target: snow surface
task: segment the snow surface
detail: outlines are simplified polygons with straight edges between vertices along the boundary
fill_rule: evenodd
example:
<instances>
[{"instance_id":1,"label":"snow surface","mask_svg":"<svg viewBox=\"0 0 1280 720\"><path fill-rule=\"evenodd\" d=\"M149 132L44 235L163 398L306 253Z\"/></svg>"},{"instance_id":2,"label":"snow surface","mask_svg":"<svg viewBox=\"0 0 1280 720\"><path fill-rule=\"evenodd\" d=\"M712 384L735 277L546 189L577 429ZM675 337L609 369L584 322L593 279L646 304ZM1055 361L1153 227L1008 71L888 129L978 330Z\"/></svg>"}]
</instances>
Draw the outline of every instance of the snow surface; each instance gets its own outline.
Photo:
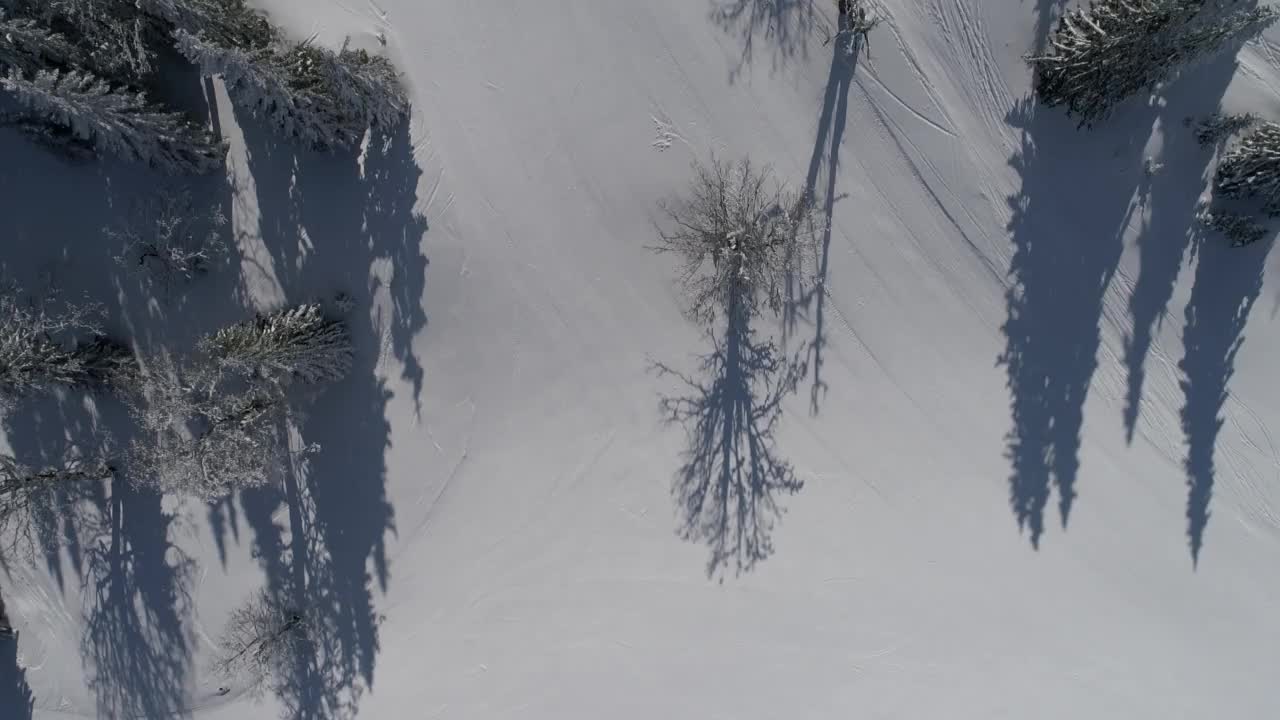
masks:
<instances>
[{"instance_id":1,"label":"snow surface","mask_svg":"<svg viewBox=\"0 0 1280 720\"><path fill-rule=\"evenodd\" d=\"M410 132L360 162L297 154L235 118L217 88L220 130L232 138L230 211L243 258L235 296L259 308L308 299L344 283L364 304L352 329L362 341L355 376L315 400L300 435L323 448L287 487L206 509L121 494L99 502L111 520L100 538L0 578L19 644L0 644L0 717L25 717L20 695L29 685L36 717L193 715L206 718L337 717L357 708L360 718L1265 718L1280 715L1280 456L1276 264L1268 242L1235 251L1188 233L1214 157L1194 142L1182 119L1222 107L1280 118L1280 45L1262 40L1187 73L1148 106L1132 100L1093 132L1028 102L1030 75L1020 56L1044 43L1056 0L888 0L856 67L822 42L835 20L834 2L795 0L273 0L267 6L298 35L386 48L404 71L416 104ZM771 498L785 511L768 530L775 552L739 575L732 562L708 569L709 537L680 538L684 499L672 486L690 438L659 415L658 402L690 391L652 368L659 361L696 379L710 340L681 317L672 259L650 253L658 202L686 188L690 161L713 153L770 163L793 187L813 189L831 218L821 292L778 322L757 322L809 363L774 435L805 487ZM208 675L209 650L231 608L264 584L313 603L324 624L325 652L259 703ZM59 183L77 211L28 212L10 226L23 244L88 228L110 183L85 171ZM56 166L37 151L7 143L1 193L16 211L38 201L30 180ZM117 320L143 336L150 322L186 327L175 310ZM201 306L234 291L211 287Z\"/></svg>"}]
</instances>

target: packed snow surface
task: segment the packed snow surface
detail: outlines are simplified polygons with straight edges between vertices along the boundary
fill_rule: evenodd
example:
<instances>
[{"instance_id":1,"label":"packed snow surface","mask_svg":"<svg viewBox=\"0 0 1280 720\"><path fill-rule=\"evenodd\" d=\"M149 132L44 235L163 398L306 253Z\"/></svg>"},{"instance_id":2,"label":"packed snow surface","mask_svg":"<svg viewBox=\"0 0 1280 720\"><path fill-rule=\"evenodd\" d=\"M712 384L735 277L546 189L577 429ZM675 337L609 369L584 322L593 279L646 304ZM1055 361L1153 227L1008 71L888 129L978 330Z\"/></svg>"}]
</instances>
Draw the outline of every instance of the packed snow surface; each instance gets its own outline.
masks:
<instances>
[{"instance_id":1,"label":"packed snow surface","mask_svg":"<svg viewBox=\"0 0 1280 720\"><path fill-rule=\"evenodd\" d=\"M0 577L19 642L0 657L0 700L22 713L28 686L36 717L489 718L1263 718L1280 716L1280 406L1277 268L1268 240L1239 250L1191 231L1216 153L1198 146L1183 121L1222 108L1280 119L1280 47L1266 36L1186 71L1150 102L1133 98L1092 131L1032 102L1024 54L1042 48L1062 4L1056 0L881 0L865 47L831 42L836 4L825 0L271 0L265 6L297 36L385 51L403 71L415 105L409 130L358 158L287 152L235 117L216 83L207 86L230 150L230 213L242 259L239 298L264 310L344 286L357 295L357 369L310 405L298 442L320 444L285 487L216 506L118 500L104 536ZM686 321L672 257L652 253L661 202L687 189L691 162L712 156L766 163L794 189L813 193L830 225L813 278L779 317L755 320L749 341L804 363L800 383L769 424L766 370L713 355L731 329ZM318 651L258 700L210 675L207 662L229 611L262 586L297 598L317 619ZM749 453L748 440L793 469L800 489L759 485L725 498L725 524L690 521L690 506L719 503L720 478L683 474L699 453ZM2 193L16 203L30 179L57 167L35 149L7 150ZM697 414L721 411L754 386L736 444L699 429ZM70 205L21 228L56 239L77 214ZM102 179L76 176L61 191L68 203L94 203ZM686 400L696 416L667 421L662 400Z\"/></svg>"}]
</instances>

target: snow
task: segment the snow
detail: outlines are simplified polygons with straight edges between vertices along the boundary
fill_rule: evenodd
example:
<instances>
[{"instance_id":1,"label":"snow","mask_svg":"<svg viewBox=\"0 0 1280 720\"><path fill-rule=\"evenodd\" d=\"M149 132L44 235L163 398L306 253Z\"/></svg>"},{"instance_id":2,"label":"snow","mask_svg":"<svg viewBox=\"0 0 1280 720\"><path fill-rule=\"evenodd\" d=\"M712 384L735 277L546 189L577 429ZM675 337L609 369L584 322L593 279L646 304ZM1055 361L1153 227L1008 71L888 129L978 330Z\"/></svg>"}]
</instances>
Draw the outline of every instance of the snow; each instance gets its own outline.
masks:
<instances>
[{"instance_id":1,"label":"snow","mask_svg":"<svg viewBox=\"0 0 1280 720\"><path fill-rule=\"evenodd\" d=\"M353 292L358 357L351 377L314 400L299 434L323 450L280 492L247 494L217 508L119 497L99 505L128 509L99 543L0 576L19 647L0 644L0 702L15 708L21 681L31 687L35 717L193 715L201 718L340 717L339 705L365 718L944 717L1134 718L1275 716L1280 542L1280 386L1272 381L1280 300L1269 240L1240 250L1186 239L1213 164L1182 119L1218 108L1280 118L1276 34L1188 72L1150 106L1131 100L1092 132L1027 102L1031 77L1020 56L1044 41L1052 0L921 0L881 4L868 54L849 64L822 43L835 3L761 0L376 0L266 3L296 35L374 47L381 32L416 105L410 130L385 155L369 147L357 172L338 156L296 154L217 103L223 135L232 137L230 216L243 257L240 272L185 307L226 306L229 296L259 308ZM787 323L756 321L810 364L776 431L777 448L805 482L771 530L774 553L745 573L707 573L708 544L678 537L680 499L670 493L687 437L658 414L659 399L685 390L651 370L656 361L695 375L708 339L681 317L672 259L651 253L660 202L687 187L690 161L747 154L831 204L823 292ZM259 703L207 674L212 645L231 609L263 585L306 596L326 622L326 652ZM113 187L91 169L71 172L7 137L0 193L15 208L10 237L36 258L35 240L91 231ZM190 333L180 307L116 319L146 339L155 327ZM42 211L33 182L60 173L61 197L85 198L75 213ZM56 416L8 438L9 444L60 429ZM99 277L100 297L126 298L130 291ZM201 311L234 321L242 308ZM94 581L95 550L110 582ZM1193 563L1188 527L1203 542Z\"/></svg>"}]
</instances>

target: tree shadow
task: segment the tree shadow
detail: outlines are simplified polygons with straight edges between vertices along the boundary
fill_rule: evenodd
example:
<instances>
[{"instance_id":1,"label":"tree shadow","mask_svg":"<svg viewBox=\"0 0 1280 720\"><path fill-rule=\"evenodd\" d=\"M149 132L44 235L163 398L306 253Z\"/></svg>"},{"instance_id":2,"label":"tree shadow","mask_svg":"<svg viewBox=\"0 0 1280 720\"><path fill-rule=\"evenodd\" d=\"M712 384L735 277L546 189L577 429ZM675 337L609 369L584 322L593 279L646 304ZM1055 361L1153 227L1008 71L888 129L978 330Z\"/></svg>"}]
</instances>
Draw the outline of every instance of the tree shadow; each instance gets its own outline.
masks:
<instances>
[{"instance_id":1,"label":"tree shadow","mask_svg":"<svg viewBox=\"0 0 1280 720\"><path fill-rule=\"evenodd\" d=\"M1026 99L1008 115L1011 126L1022 128L1022 146L1009 163L1021 174L1021 191L1007 199L1012 212L1008 228L1014 245L1009 272L1012 281L1007 294L1006 348L996 361L1006 368L1013 426L1007 437L1006 455L1011 460L1010 503L1017 522L1037 549L1044 527L1043 515L1052 488L1057 492L1060 520L1065 529L1075 497L1084 403L1096 368L1104 296L1122 254L1122 237L1137 208L1132 200L1143 175L1142 154L1153 123L1155 109L1128 102L1106 126L1085 134L1076 130L1074 121L1057 111L1036 108L1034 98Z\"/></svg>"},{"instance_id":2,"label":"tree shadow","mask_svg":"<svg viewBox=\"0 0 1280 720\"><path fill-rule=\"evenodd\" d=\"M285 297L291 303L330 297L338 290L349 295L355 308L346 319L356 352L349 377L314 394L296 428L300 444L310 449L279 488L242 493L241 505L254 538L254 552L266 575L266 591L279 606L303 609L308 634L287 675L273 680L272 687L289 718L340 718L354 716L362 692L372 686L379 642L373 583L384 593L390 578L384 539L394 529L394 512L386 493L386 453L390 446L390 425L385 415L393 395L384 378L388 362L398 361L418 403L425 374L411 345L428 320L422 306L427 262L421 245L427 222L415 209L419 169L415 161L407 122L387 135L372 136L363 156L301 152L279 143L248 121L244 126L261 219L263 240ZM287 526L275 521L278 509L287 510Z\"/></svg>"},{"instance_id":3,"label":"tree shadow","mask_svg":"<svg viewBox=\"0 0 1280 720\"><path fill-rule=\"evenodd\" d=\"M102 533L86 549L86 572L84 580L85 624L80 650L100 718L160 718L183 714L192 684L191 655L194 637L189 623L192 607L190 588L197 564L169 541L174 515L162 509L160 495L131 488L128 483L117 482L101 498Z\"/></svg>"},{"instance_id":4,"label":"tree shadow","mask_svg":"<svg viewBox=\"0 0 1280 720\"><path fill-rule=\"evenodd\" d=\"M20 633L15 632L11 635L0 635L0 707L5 709L6 720L29 720L33 717L34 695L26 679L26 669L19 664L18 655ZM0 596L0 622L7 623L3 600Z\"/></svg>"},{"instance_id":5,"label":"tree shadow","mask_svg":"<svg viewBox=\"0 0 1280 720\"><path fill-rule=\"evenodd\" d=\"M710 19L726 32L739 38L742 48L738 61L730 70L730 81L734 82L744 66L749 66L754 58L756 39L761 39L772 48L772 68L776 68L795 57L806 58L810 41L816 28L823 22L816 12L814 0L711 0Z\"/></svg>"},{"instance_id":6,"label":"tree shadow","mask_svg":"<svg viewBox=\"0 0 1280 720\"><path fill-rule=\"evenodd\" d=\"M740 302L726 314L723 332L708 331L713 350L699 359L700 377L695 378L658 363L652 367L661 376L675 376L687 390L687 395L663 395L660 404L666 423L683 425L689 442L671 488L681 516L680 535L685 540L704 542L710 549L706 575L714 578L732 564L737 575L749 570L773 553L772 530L783 512L777 496L795 494L804 487L789 461L778 454L774 436L783 411L783 398L795 391L805 368L787 359L771 341L758 339Z\"/></svg>"},{"instance_id":7,"label":"tree shadow","mask_svg":"<svg viewBox=\"0 0 1280 720\"><path fill-rule=\"evenodd\" d=\"M1045 52L1054 21L1061 17L1062 13L1065 8L1067 0L1037 0L1038 4L1036 9L1037 17L1034 33L1033 54Z\"/></svg>"},{"instance_id":8,"label":"tree shadow","mask_svg":"<svg viewBox=\"0 0 1280 720\"><path fill-rule=\"evenodd\" d=\"M832 41L833 54L820 117L803 193L804 201L812 206L817 203L817 188L826 151L825 186L823 193L822 237L816 277L807 287L801 287L797 278L788 283L788 296L784 316L784 333L788 339L801 320L807 320L812 311L813 338L805 345L806 366L811 368L810 413L816 416L828 386L822 378L823 355L827 342L825 331L825 308L830 246L832 237L834 205L838 199L835 186L839 165L839 155L847 120L848 95L862 48L863 36L855 35L848 46L840 38ZM848 18L841 16L841 33L849 33Z\"/></svg>"},{"instance_id":9,"label":"tree shadow","mask_svg":"<svg viewBox=\"0 0 1280 720\"><path fill-rule=\"evenodd\" d=\"M1274 236L1241 248L1233 248L1221 237L1199 235L1193 249L1198 257L1191 294L1185 311L1184 356L1179 365L1184 377L1180 384L1185 398L1181 419L1187 445L1186 469L1188 487L1187 510L1187 532L1193 564L1197 566L1207 525L1215 475L1214 453L1218 432L1222 425L1221 413L1228 396L1228 383L1234 372L1235 359L1244 342L1243 331L1250 312L1262 290L1265 260L1274 242Z\"/></svg>"},{"instance_id":10,"label":"tree shadow","mask_svg":"<svg viewBox=\"0 0 1280 720\"><path fill-rule=\"evenodd\" d=\"M1127 441L1131 443L1140 417L1146 362L1156 332L1167 315L1167 308L1184 261L1188 255L1197 223L1198 200L1211 181L1213 149L1199 147L1192 132L1182 127L1187 117L1198 118L1216 111L1235 72L1236 64L1234 50L1184 74L1184 84L1195 89L1195 93L1182 93L1170 98L1158 117L1163 139L1158 168L1153 167L1140 192L1149 218L1135 240L1140 251L1140 267L1129 305L1134 328L1124 342L1128 384L1123 417Z\"/></svg>"}]
</instances>

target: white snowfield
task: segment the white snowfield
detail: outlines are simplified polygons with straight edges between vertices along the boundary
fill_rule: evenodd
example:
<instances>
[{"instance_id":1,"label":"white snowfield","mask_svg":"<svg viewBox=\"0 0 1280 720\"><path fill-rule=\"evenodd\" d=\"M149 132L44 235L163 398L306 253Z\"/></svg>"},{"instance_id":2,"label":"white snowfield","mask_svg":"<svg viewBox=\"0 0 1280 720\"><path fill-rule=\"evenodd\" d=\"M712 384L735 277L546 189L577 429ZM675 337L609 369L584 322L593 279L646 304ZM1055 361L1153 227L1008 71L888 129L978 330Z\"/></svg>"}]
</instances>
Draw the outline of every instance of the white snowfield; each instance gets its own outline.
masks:
<instances>
[{"instance_id":1,"label":"white snowfield","mask_svg":"<svg viewBox=\"0 0 1280 720\"><path fill-rule=\"evenodd\" d=\"M286 489L206 510L185 504L147 552L177 590L126 597L95 626L104 592L68 569L63 589L43 565L1 580L38 718L113 717L461 719L1260 718L1280 717L1280 409L1277 267L1268 240L1240 250L1192 233L1197 201L1208 191L1215 151L1197 146L1183 119L1222 108L1280 118L1280 45L1264 37L1187 71L1149 104L1132 99L1092 131L1032 102L1024 54L1041 46L1061 5L1057 0L880 0L881 21L855 59L825 41L837 21L831 0L272 0L267 7L297 35L385 50L404 72L415 106L401 150L418 169L365 162L358 179L326 181L336 160L304 160L270 174L223 102L222 131L232 137L233 214L249 298L264 307L349 279L371 301L356 374L317 399L300 434L323 449ZM752 328L807 364L776 425L752 416L736 445L694 427L744 383L768 381L756 367L701 366L714 341L682 316L674 259L652 253L659 202L688 188L691 161L712 156L768 163L792 188L812 190L830 223L816 292ZM319 654L258 701L207 672L213 646L231 608L264 585L300 598L322 627ZM715 504L720 476L675 480L692 453L745 453L749 439L792 468L803 486L728 497L726 525L686 524L698 488ZM662 398L693 400L694 419L664 423ZM411 184L379 196L380 173ZM295 238L284 263L271 235ZM342 181L370 196L351 205ZM740 524L760 546L735 545ZM660 362L698 385L655 370Z\"/></svg>"}]
</instances>

